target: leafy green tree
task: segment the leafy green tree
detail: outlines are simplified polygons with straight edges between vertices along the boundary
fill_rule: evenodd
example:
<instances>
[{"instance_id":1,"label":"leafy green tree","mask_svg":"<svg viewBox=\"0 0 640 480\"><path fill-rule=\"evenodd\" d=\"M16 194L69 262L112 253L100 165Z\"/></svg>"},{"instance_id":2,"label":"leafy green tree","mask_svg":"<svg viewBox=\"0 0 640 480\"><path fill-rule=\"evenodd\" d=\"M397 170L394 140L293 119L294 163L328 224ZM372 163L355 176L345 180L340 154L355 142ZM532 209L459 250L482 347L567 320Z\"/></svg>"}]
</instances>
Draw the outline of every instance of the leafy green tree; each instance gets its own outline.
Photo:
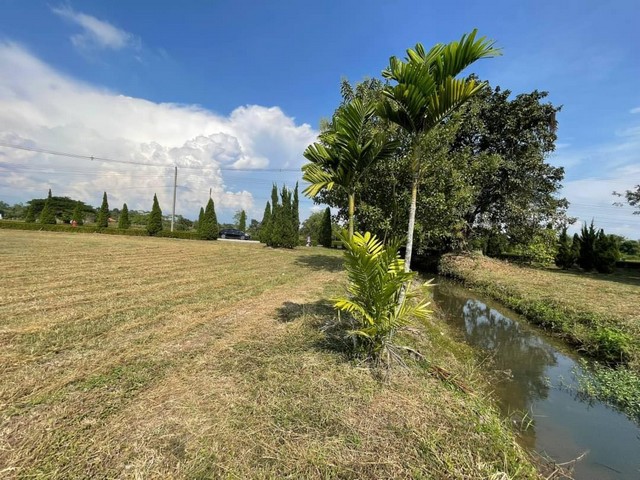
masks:
<instances>
[{"instance_id":1,"label":"leafy green tree","mask_svg":"<svg viewBox=\"0 0 640 480\"><path fill-rule=\"evenodd\" d=\"M354 230L355 200L356 190L360 178L374 163L392 157L396 147L396 142L388 138L387 134L371 129L371 123L375 113L375 104L356 99L337 111L331 129L324 133L320 141L311 145L305 150L304 155L310 163L303 165L303 179L311 184L302 192L307 196L314 197L323 190L332 190L336 185L348 196L348 206L349 235L353 236Z\"/></svg>"},{"instance_id":2,"label":"leafy green tree","mask_svg":"<svg viewBox=\"0 0 640 480\"><path fill-rule=\"evenodd\" d=\"M619 248L620 252L625 255L634 257L635 256L640 256L640 242L629 239L623 238L620 243Z\"/></svg>"},{"instance_id":3,"label":"leafy green tree","mask_svg":"<svg viewBox=\"0 0 640 480\"><path fill-rule=\"evenodd\" d=\"M261 243L269 244L270 240L271 222L271 218L272 210L269 201L267 201L264 212L262 221L260 225L259 235L259 239Z\"/></svg>"},{"instance_id":4,"label":"leafy green tree","mask_svg":"<svg viewBox=\"0 0 640 480\"><path fill-rule=\"evenodd\" d=\"M411 159L410 164L410 175L412 180L405 260L405 267L409 272L413 246L413 241L417 203L417 195L423 168L424 160L421 148L424 134L433 129L482 89L485 85L474 78L456 79L455 77L467 67L479 59L491 57L499 54L499 50L495 49L492 42L483 37L476 40L477 29L468 34L463 35L459 42L452 42L446 45L437 44L427 52L421 44L417 44L414 49L408 49L405 61L392 56L388 68L383 72L383 76L397 84L387 86L384 91L387 101L380 103L380 115L398 125L409 134Z\"/></svg>"},{"instance_id":5,"label":"leafy green tree","mask_svg":"<svg viewBox=\"0 0 640 480\"><path fill-rule=\"evenodd\" d=\"M89 205L84 204L83 202L66 197L51 196L43 199L33 199L28 202L32 206L35 217L38 217L44 207L45 202L49 201L49 205L56 218L67 219L71 219L73 213L79 202L86 217L87 213L91 215L95 214L95 209Z\"/></svg>"},{"instance_id":6,"label":"leafy green tree","mask_svg":"<svg viewBox=\"0 0 640 480\"><path fill-rule=\"evenodd\" d=\"M107 197L107 193L105 191L103 194L103 200L96 219L96 223L99 228L107 228L108 226L109 213L109 209Z\"/></svg>"},{"instance_id":7,"label":"leafy green tree","mask_svg":"<svg viewBox=\"0 0 640 480\"><path fill-rule=\"evenodd\" d=\"M258 220L252 218L250 221L249 225L246 232L254 239L259 240L260 222L258 222Z\"/></svg>"},{"instance_id":8,"label":"leafy green tree","mask_svg":"<svg viewBox=\"0 0 640 480\"><path fill-rule=\"evenodd\" d=\"M51 200L52 196L49 188L48 196L43 208L40 214L39 219L39 223L44 224L56 224L56 219L55 214L51 205Z\"/></svg>"},{"instance_id":9,"label":"leafy green tree","mask_svg":"<svg viewBox=\"0 0 640 480\"><path fill-rule=\"evenodd\" d=\"M637 207L633 214L640 214L640 185L636 185L635 189L628 190L623 194L614 191L613 194L620 197L624 196L628 204L633 207Z\"/></svg>"},{"instance_id":10,"label":"leafy green tree","mask_svg":"<svg viewBox=\"0 0 640 480\"><path fill-rule=\"evenodd\" d=\"M246 231L246 219L247 221L246 213L243 209L234 215L235 225L236 223L235 228L244 232Z\"/></svg>"},{"instance_id":11,"label":"leafy green tree","mask_svg":"<svg viewBox=\"0 0 640 480\"><path fill-rule=\"evenodd\" d=\"M77 223L75 224L77 225L83 225L84 223L84 214L83 207L81 202L77 202L75 207L73 211L71 220Z\"/></svg>"},{"instance_id":12,"label":"leafy green tree","mask_svg":"<svg viewBox=\"0 0 640 480\"><path fill-rule=\"evenodd\" d=\"M323 218L321 228L319 235L319 244L325 247L330 248L332 247L332 225L331 212L328 206L323 213Z\"/></svg>"},{"instance_id":13,"label":"leafy green tree","mask_svg":"<svg viewBox=\"0 0 640 480\"><path fill-rule=\"evenodd\" d=\"M33 223L35 222L35 218L34 209L32 205L29 205L25 216L25 222L28 223Z\"/></svg>"},{"instance_id":14,"label":"leafy green tree","mask_svg":"<svg viewBox=\"0 0 640 480\"><path fill-rule=\"evenodd\" d=\"M612 273L615 271L616 263L620 257L620 253L618 247L618 243L613 236L605 234L603 228L597 234L594 246L594 266L599 273Z\"/></svg>"},{"instance_id":15,"label":"leafy green tree","mask_svg":"<svg viewBox=\"0 0 640 480\"><path fill-rule=\"evenodd\" d=\"M559 108L544 102L546 92L534 92L510 98L511 91L485 88L465 104L463 108L422 137L421 148L424 160L418 190L429 195L418 195L413 248L418 255L474 247L479 239L486 240L486 231L502 231L512 246L525 245L549 223L558 228L567 223L566 200L558 196L564 171L545 162L548 156L553 151L556 138L556 115ZM359 227L384 238L392 236L408 224L411 199L412 179L406 172L411 170L411 138L407 132L381 124L377 126L400 140L401 147L393 158L373 165L362 177L357 190ZM322 193L313 201L338 207L337 218L347 219L346 197L335 190ZM358 97L375 97L384 85L369 81L343 89Z\"/></svg>"},{"instance_id":16,"label":"leafy green tree","mask_svg":"<svg viewBox=\"0 0 640 480\"><path fill-rule=\"evenodd\" d=\"M425 320L429 315L427 296L408 288L404 290L404 285L409 285L417 273L405 271L403 260L397 252L401 241L395 241L386 246L374 236L368 232L363 235L357 232L351 237L343 233L341 237L345 250L345 267L349 281L347 297L338 299L334 306L345 314L346 334L353 342L357 353L365 356L375 363L389 365L393 358L399 358L393 343L394 333L400 328L410 323L413 318Z\"/></svg>"},{"instance_id":17,"label":"leafy green tree","mask_svg":"<svg viewBox=\"0 0 640 480\"><path fill-rule=\"evenodd\" d=\"M320 211L316 212L313 212L307 219L303 221L301 226L300 233L303 237L303 238L310 237L312 245L316 245L320 244L319 240L322 227L325 215L325 211Z\"/></svg>"},{"instance_id":18,"label":"leafy green tree","mask_svg":"<svg viewBox=\"0 0 640 480\"><path fill-rule=\"evenodd\" d=\"M595 266L595 245L597 234L593 220L588 228L585 223L582 228L580 238L580 251L578 259L578 265L583 269L590 272Z\"/></svg>"},{"instance_id":19,"label":"leafy green tree","mask_svg":"<svg viewBox=\"0 0 640 480\"><path fill-rule=\"evenodd\" d=\"M572 267L576 261L576 257L568 236L567 233L567 228L565 227L562 231L559 237L558 242L558 251L555 258L555 262L556 266L566 270Z\"/></svg>"},{"instance_id":20,"label":"leafy green tree","mask_svg":"<svg viewBox=\"0 0 640 480\"><path fill-rule=\"evenodd\" d=\"M521 243L512 248L512 252L521 257L524 261L540 265L548 265L553 263L557 254L557 236L556 231L551 228L537 230L528 243Z\"/></svg>"},{"instance_id":21,"label":"leafy green tree","mask_svg":"<svg viewBox=\"0 0 640 480\"><path fill-rule=\"evenodd\" d=\"M154 194L152 210L148 218L147 231L149 235L155 235L163 229L162 220L162 212L159 205L156 194Z\"/></svg>"},{"instance_id":22,"label":"leafy green tree","mask_svg":"<svg viewBox=\"0 0 640 480\"><path fill-rule=\"evenodd\" d=\"M124 203L121 211L118 223L118 228L121 229L129 229L131 224L130 220L129 219L129 214L128 207L126 203Z\"/></svg>"},{"instance_id":23,"label":"leafy green tree","mask_svg":"<svg viewBox=\"0 0 640 480\"><path fill-rule=\"evenodd\" d=\"M210 198L206 206L201 224L200 234L200 238L206 240L217 240L219 232L219 230L215 208L213 200Z\"/></svg>"}]
</instances>

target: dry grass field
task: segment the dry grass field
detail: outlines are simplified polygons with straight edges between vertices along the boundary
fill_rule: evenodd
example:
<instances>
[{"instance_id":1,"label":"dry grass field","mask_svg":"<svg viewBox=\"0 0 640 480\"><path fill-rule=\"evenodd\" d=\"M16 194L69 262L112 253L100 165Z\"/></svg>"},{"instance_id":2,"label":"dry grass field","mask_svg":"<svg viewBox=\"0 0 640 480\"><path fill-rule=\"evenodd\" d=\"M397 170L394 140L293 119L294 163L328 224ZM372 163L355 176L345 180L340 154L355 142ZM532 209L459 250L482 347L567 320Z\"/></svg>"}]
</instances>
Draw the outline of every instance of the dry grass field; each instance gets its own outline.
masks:
<instances>
[{"instance_id":1,"label":"dry grass field","mask_svg":"<svg viewBox=\"0 0 640 480\"><path fill-rule=\"evenodd\" d=\"M337 292L343 281L338 253L320 249L273 250L256 244L0 230L0 477L5 478L483 478L534 478L530 463L481 393L482 381L476 377L470 353L441 334L442 325L430 324L413 334L413 343L477 392L469 394L428 374L429 370L415 362L410 371L400 370L383 383L369 370L355 364L325 341L318 328L332 311L325 298Z\"/></svg>"}]
</instances>

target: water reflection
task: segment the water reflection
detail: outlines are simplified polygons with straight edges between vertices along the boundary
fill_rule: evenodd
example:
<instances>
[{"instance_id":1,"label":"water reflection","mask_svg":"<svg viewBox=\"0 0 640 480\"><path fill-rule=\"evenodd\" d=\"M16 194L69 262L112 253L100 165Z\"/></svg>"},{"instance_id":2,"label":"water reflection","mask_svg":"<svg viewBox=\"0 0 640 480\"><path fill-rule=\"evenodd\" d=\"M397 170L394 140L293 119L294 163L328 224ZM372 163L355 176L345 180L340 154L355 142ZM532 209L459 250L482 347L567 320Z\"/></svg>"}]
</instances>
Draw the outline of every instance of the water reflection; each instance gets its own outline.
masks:
<instances>
[{"instance_id":1,"label":"water reflection","mask_svg":"<svg viewBox=\"0 0 640 480\"><path fill-rule=\"evenodd\" d=\"M468 290L440 279L434 293L434 302L443 313L447 322L456 326L470 345L491 353L493 368L510 373L502 381L492 385L503 414L511 416L519 412L526 412L533 424L521 437L522 445L560 462L569 461L588 451L588 455L576 465L574 475L578 478L606 479L611 478L640 478L640 429L623 415L598 403L584 403L576 396L572 370L578 368L574 356L563 352L561 346L511 313L503 314L507 310L493 302L478 298Z\"/></svg>"}]
</instances>

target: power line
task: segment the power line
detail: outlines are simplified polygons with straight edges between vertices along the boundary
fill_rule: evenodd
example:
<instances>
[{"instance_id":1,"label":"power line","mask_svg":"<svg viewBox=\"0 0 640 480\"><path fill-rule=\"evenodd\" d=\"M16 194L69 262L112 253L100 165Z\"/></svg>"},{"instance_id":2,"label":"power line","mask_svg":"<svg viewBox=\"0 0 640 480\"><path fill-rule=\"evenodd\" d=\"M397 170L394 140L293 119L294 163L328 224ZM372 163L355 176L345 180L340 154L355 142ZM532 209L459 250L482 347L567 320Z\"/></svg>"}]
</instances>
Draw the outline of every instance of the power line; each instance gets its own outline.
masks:
<instances>
[{"instance_id":1,"label":"power line","mask_svg":"<svg viewBox=\"0 0 640 480\"><path fill-rule=\"evenodd\" d=\"M170 168L174 165L140 162L128 160L115 159L89 155L85 155L67 152L63 152L33 147L28 147L0 142L0 147L9 148L57 156L95 161L152 167L166 168ZM300 172L300 169L292 169L282 168L278 169L270 168L247 168L211 167L179 166L179 168L193 170L203 170L212 168L216 168L223 171L254 171L277 172Z\"/></svg>"}]
</instances>

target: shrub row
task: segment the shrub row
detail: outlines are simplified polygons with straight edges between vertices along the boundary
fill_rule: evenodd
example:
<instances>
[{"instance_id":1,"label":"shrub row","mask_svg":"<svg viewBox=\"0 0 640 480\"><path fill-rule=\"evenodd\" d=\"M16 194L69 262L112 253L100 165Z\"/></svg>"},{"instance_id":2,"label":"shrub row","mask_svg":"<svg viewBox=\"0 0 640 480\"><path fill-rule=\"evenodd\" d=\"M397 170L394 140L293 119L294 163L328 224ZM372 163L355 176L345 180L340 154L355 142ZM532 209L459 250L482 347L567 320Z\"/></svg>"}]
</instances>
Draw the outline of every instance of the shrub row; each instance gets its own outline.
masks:
<instances>
[{"instance_id":1,"label":"shrub row","mask_svg":"<svg viewBox=\"0 0 640 480\"><path fill-rule=\"evenodd\" d=\"M58 231L72 233L97 233L111 235L136 236L150 236L146 229L132 229L102 228L95 226L83 226L73 227L67 224L51 224L29 223L4 220L0 222L0 229L26 230L45 231ZM195 240L199 239L198 233L190 231L160 231L154 236L166 238L174 238Z\"/></svg>"}]
</instances>

